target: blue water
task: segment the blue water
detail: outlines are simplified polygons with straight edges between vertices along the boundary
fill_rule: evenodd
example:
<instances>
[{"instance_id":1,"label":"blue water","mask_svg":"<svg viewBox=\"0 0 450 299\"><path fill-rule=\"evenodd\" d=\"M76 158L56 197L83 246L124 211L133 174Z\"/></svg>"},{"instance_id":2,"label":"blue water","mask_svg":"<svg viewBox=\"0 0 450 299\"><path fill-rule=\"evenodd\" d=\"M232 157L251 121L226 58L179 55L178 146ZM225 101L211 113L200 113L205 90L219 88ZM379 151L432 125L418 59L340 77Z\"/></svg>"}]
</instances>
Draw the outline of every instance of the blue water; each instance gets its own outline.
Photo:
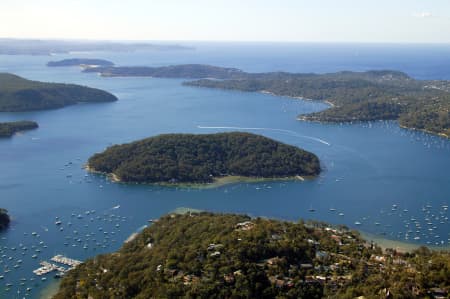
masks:
<instances>
[{"instance_id":1,"label":"blue water","mask_svg":"<svg viewBox=\"0 0 450 299\"><path fill-rule=\"evenodd\" d=\"M184 63L204 63L242 68L247 71L331 72L340 70L399 69L419 79L450 79L450 46L378 45L272 44L197 44L194 51L119 53L89 53L51 57L35 56L0 56L0 71L8 71L32 79L45 81L78 83L108 90L121 99L114 103L76 105L57 110L21 113L0 113L0 121L26 119L38 121L40 128L0 141L0 206L8 209L13 218L11 228L0 235L0 276L0 294L7 298L32 287L29 297L37 297L41 289L53 278L51 274L44 283L31 272L40 262L60 252L72 258L82 259L118 249L127 237L147 223L147 219L156 218L181 206L213 211L247 213L251 215L293 220L311 218L343 224L391 239L447 247L450 230L447 210L441 206L450 204L450 140L401 128L394 122L377 122L357 124L322 124L296 121L297 114L325 110L326 104L259 94L195 88L180 85L183 80L147 78L103 78L93 74L82 74L78 68L46 68L47 60L71 57L94 57L110 59L120 65L162 65ZM270 137L317 153L325 170L317 180L307 181L237 184L206 190L163 188L154 186L114 184L99 176L87 174L82 167L89 156L112 144L127 142L161 133L178 132L207 133L239 129ZM61 226L55 226L56 216L63 222ZM7 282L14 285L5 292ZM26 278L24 285L20 286L20 278ZM11 271L3 274L7 264ZM80 220L71 214L84 216ZM94 215L84 213L94 210Z\"/></svg>"}]
</instances>

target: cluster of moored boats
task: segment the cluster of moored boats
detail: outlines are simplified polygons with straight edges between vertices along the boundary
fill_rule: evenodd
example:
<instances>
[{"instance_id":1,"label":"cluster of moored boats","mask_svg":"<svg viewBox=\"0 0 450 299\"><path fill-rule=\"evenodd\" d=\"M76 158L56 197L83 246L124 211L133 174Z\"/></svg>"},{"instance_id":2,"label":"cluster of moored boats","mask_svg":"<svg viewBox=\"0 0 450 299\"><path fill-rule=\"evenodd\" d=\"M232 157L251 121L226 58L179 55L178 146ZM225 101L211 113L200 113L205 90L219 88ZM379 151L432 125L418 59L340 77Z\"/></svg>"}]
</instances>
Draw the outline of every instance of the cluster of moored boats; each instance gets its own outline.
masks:
<instances>
[{"instance_id":1,"label":"cluster of moored boats","mask_svg":"<svg viewBox=\"0 0 450 299\"><path fill-rule=\"evenodd\" d=\"M380 221L374 222L374 226L379 227L378 234L385 235L401 240L425 243L428 245L443 246L450 244L450 234L448 228L450 224L448 212L449 207L446 203L434 208L431 204L424 205L419 211L411 211L406 208L401 209L397 204L394 204L388 209L380 211L380 218L385 220L384 224ZM395 231L392 227L399 227L392 224L400 220L404 229ZM367 222L368 218L363 218L363 220L354 222L356 226Z\"/></svg>"},{"instance_id":2,"label":"cluster of moored boats","mask_svg":"<svg viewBox=\"0 0 450 299\"><path fill-rule=\"evenodd\" d=\"M440 246L444 246L450 244L450 233L447 231L450 224L448 212L449 207L446 203L436 208L429 204L423 206L419 212L416 212L417 215L413 216L413 213L406 208L401 209L397 204L393 204L389 209L380 211L380 215L378 221L371 222L371 216L363 217L355 221L354 225L358 227L361 226L374 225L378 234L387 235L395 239L425 243L429 245ZM396 232L391 228L399 226L392 224L402 218L402 222L405 229ZM329 212L337 212L336 208L330 208ZM317 210L311 207L307 211L314 212ZM344 212L339 212L338 216L344 216Z\"/></svg>"},{"instance_id":3,"label":"cluster of moored boats","mask_svg":"<svg viewBox=\"0 0 450 299\"><path fill-rule=\"evenodd\" d=\"M49 236L61 240L61 245L66 246L68 252L80 252L75 247L79 248L84 252L88 250L96 251L92 255L103 252L116 242L115 235L120 232L121 224L128 219L115 213L121 207L117 205L100 214L93 210L87 210L82 212L72 213L65 217L56 216L53 225L43 226L31 232L23 232L23 243L13 247L6 246L0 247L0 270L4 269L0 274L0 279L5 282L4 292L12 294L17 293L24 297L30 296L33 289L39 288L39 282L45 282L50 274L56 278L63 277L67 272L81 263L81 261L69 258L62 255L56 255L46 262L44 257L49 249L45 241ZM30 277L24 272L31 271L29 267L35 260L40 266L32 272L34 274Z\"/></svg>"}]
</instances>

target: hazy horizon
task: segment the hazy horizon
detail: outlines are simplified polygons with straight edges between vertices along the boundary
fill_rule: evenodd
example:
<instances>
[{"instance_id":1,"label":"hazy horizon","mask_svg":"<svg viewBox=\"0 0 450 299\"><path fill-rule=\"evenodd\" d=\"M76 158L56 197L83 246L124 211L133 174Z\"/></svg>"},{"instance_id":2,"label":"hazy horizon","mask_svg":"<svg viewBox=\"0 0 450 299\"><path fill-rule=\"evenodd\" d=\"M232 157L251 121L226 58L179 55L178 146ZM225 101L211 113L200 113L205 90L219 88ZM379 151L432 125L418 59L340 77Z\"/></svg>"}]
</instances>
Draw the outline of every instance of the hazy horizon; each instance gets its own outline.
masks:
<instances>
[{"instance_id":1,"label":"hazy horizon","mask_svg":"<svg viewBox=\"0 0 450 299\"><path fill-rule=\"evenodd\" d=\"M338 2L329 0L321 0L313 2L305 1L282 0L275 2L266 0L256 1L218 0L213 2L204 0L179 1L175 0L157 1L130 0L125 4L121 1L113 0L107 1L69 0L65 1L47 0L38 1L22 0L4 0L0 5L0 17L7 26L0 27L0 36L7 38L30 39L59 39L124 41L195 42L307 42L330 43L450 43L450 2L443 0L422 1L418 0L399 0L394 2L386 0L370 1L343 0Z\"/></svg>"},{"instance_id":2,"label":"hazy horizon","mask_svg":"<svg viewBox=\"0 0 450 299\"><path fill-rule=\"evenodd\" d=\"M203 44L214 43L221 44L219 43L242 44L280 44L278 45L287 44L315 44L354 45L432 45L450 46L450 41L446 42L404 42L364 41L281 41L259 40L252 41L238 40L160 40L144 39L140 40L124 39L111 39L89 38L75 38L53 37L10 37L0 36L0 40L31 41L44 41L67 42L101 42L124 43L162 43L166 44L185 43L196 43Z\"/></svg>"}]
</instances>

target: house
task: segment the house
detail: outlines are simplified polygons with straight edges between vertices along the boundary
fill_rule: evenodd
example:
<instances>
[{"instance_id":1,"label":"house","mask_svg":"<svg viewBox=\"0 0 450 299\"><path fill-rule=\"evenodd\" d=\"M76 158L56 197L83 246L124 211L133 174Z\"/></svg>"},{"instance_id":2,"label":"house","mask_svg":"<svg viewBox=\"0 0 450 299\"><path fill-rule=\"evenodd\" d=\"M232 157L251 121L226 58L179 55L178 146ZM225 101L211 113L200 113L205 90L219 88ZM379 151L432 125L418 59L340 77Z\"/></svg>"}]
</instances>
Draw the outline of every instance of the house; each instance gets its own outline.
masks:
<instances>
[{"instance_id":1,"label":"house","mask_svg":"<svg viewBox=\"0 0 450 299\"><path fill-rule=\"evenodd\" d=\"M253 228L255 224L250 221L244 221L246 222L237 223L235 227L237 231L238 230L242 230L244 231L249 230Z\"/></svg>"},{"instance_id":2,"label":"house","mask_svg":"<svg viewBox=\"0 0 450 299\"><path fill-rule=\"evenodd\" d=\"M385 256L371 255L370 259L377 262L382 263L386 262L386 258Z\"/></svg>"},{"instance_id":3,"label":"house","mask_svg":"<svg viewBox=\"0 0 450 299\"><path fill-rule=\"evenodd\" d=\"M266 263L271 266L273 266L279 264L282 260L281 258L277 257L272 257L274 258L270 258L266 260Z\"/></svg>"},{"instance_id":4,"label":"house","mask_svg":"<svg viewBox=\"0 0 450 299\"><path fill-rule=\"evenodd\" d=\"M207 248L208 251L215 250L220 248L224 246L221 244L217 244L211 243Z\"/></svg>"}]
</instances>

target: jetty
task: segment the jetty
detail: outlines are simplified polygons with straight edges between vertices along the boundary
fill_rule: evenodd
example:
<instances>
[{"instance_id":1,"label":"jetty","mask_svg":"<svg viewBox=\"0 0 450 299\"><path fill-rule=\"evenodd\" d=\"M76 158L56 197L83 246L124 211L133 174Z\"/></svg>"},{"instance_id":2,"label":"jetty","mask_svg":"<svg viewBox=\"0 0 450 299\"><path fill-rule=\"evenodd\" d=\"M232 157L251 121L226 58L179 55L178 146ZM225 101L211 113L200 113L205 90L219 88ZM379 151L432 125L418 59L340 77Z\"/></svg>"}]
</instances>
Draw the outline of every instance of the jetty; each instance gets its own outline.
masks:
<instances>
[{"instance_id":1,"label":"jetty","mask_svg":"<svg viewBox=\"0 0 450 299\"><path fill-rule=\"evenodd\" d=\"M66 256L60 255L56 255L50 259L53 261L62 264L67 265L73 268L81 264L82 263L81 261L65 257Z\"/></svg>"},{"instance_id":2,"label":"jetty","mask_svg":"<svg viewBox=\"0 0 450 299\"><path fill-rule=\"evenodd\" d=\"M55 271L64 272L68 270L65 268L52 263L50 263L46 261L43 261L40 263L41 267L33 271L33 273L39 276L41 276L49 273Z\"/></svg>"},{"instance_id":3,"label":"jetty","mask_svg":"<svg viewBox=\"0 0 450 299\"><path fill-rule=\"evenodd\" d=\"M57 271L60 276L64 275L67 271L71 270L76 267L82 263L81 261L69 258L62 255L55 255L55 256L51 258L51 261L56 263L52 263L45 261L40 262L41 267L37 269L33 270L33 273L39 276L45 275L51 272L56 271ZM62 266L58 264L69 266L68 268Z\"/></svg>"}]
</instances>

